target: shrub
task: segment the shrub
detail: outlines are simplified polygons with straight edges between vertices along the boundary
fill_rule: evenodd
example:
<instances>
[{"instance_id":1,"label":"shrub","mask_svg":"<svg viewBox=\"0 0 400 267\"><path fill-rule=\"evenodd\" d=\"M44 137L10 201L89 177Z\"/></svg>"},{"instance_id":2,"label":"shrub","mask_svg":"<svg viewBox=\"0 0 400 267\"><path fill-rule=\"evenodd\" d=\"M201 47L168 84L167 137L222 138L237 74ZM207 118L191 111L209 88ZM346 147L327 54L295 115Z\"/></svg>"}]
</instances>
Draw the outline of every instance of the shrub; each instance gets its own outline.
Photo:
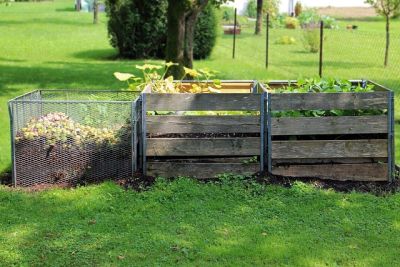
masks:
<instances>
[{"instance_id":1,"label":"shrub","mask_svg":"<svg viewBox=\"0 0 400 267\"><path fill-rule=\"evenodd\" d=\"M133 58L165 58L166 38L166 32L167 22L166 15L168 2L165 0L156 0L152 1L140 0L106 0L106 7L108 19L108 33L111 45L118 49L120 57ZM211 4L200 14L199 19L194 32L194 58L206 58L210 53L215 43L216 33L216 21L214 9Z\"/></svg>"},{"instance_id":2,"label":"shrub","mask_svg":"<svg viewBox=\"0 0 400 267\"><path fill-rule=\"evenodd\" d=\"M301 2L297 1L299 2L296 2L295 9L295 16L298 17L302 12L302 6Z\"/></svg>"},{"instance_id":3,"label":"shrub","mask_svg":"<svg viewBox=\"0 0 400 267\"><path fill-rule=\"evenodd\" d=\"M282 36L274 42L276 43L274 44L287 45L291 45L296 43L296 39L293 37L288 36L284 35L286 36Z\"/></svg>"},{"instance_id":4,"label":"shrub","mask_svg":"<svg viewBox=\"0 0 400 267\"><path fill-rule=\"evenodd\" d=\"M208 57L211 53L216 41L217 29L217 21L214 7L212 5L208 5L199 16L195 29L194 34L194 46L193 57L196 59L204 59Z\"/></svg>"},{"instance_id":5,"label":"shrub","mask_svg":"<svg viewBox=\"0 0 400 267\"><path fill-rule=\"evenodd\" d=\"M234 8L227 6L223 6L219 8L222 15L222 20L223 20L225 24L233 23L234 19Z\"/></svg>"},{"instance_id":6,"label":"shrub","mask_svg":"<svg viewBox=\"0 0 400 267\"><path fill-rule=\"evenodd\" d=\"M300 24L303 28L319 24L321 20L324 22L324 28L331 29L333 29L338 28L338 24L336 20L333 18L329 16L319 16L315 10L313 9L307 9L309 10L302 11L302 12L298 17Z\"/></svg>"},{"instance_id":7,"label":"shrub","mask_svg":"<svg viewBox=\"0 0 400 267\"><path fill-rule=\"evenodd\" d=\"M256 0L250 0L247 5L246 10L246 15L251 18L256 18L257 12L257 5Z\"/></svg>"},{"instance_id":8,"label":"shrub","mask_svg":"<svg viewBox=\"0 0 400 267\"><path fill-rule=\"evenodd\" d=\"M313 53L317 53L319 50L320 42L320 38L318 29L312 28L308 28L303 30L303 42L305 49L309 52Z\"/></svg>"},{"instance_id":9,"label":"shrub","mask_svg":"<svg viewBox=\"0 0 400 267\"><path fill-rule=\"evenodd\" d=\"M113 47L117 48L120 56L130 58L158 58L164 56L166 43L166 15L167 1L163 0L145 1L147 0L106 0L107 14L109 18L108 23L108 33L110 38L110 42Z\"/></svg>"},{"instance_id":10,"label":"shrub","mask_svg":"<svg viewBox=\"0 0 400 267\"><path fill-rule=\"evenodd\" d=\"M298 19L297 19L293 17L289 17L289 16L285 18L285 27L288 29L294 29L298 28L299 24L299 23Z\"/></svg>"},{"instance_id":11,"label":"shrub","mask_svg":"<svg viewBox=\"0 0 400 267\"><path fill-rule=\"evenodd\" d=\"M331 29L336 29L338 28L338 24L336 20L336 19L333 18L329 16L322 16L321 19L322 20L324 24L324 28Z\"/></svg>"}]
</instances>

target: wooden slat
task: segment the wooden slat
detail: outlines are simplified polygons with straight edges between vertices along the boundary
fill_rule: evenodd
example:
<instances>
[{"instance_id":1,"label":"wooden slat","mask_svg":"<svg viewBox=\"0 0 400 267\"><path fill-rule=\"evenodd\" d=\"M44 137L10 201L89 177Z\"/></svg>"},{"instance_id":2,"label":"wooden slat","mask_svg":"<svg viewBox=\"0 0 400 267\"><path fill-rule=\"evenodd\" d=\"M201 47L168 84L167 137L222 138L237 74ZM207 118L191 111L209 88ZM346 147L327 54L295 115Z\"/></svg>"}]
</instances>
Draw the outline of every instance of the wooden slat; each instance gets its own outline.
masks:
<instances>
[{"instance_id":1,"label":"wooden slat","mask_svg":"<svg viewBox=\"0 0 400 267\"><path fill-rule=\"evenodd\" d=\"M324 179L339 180L346 181L344 180L363 181L388 181L387 168L387 164L375 163L366 163L364 164L332 164L310 165L296 165L273 167L272 172L273 174L278 175L289 177L317 178Z\"/></svg>"},{"instance_id":2,"label":"wooden slat","mask_svg":"<svg viewBox=\"0 0 400 267\"><path fill-rule=\"evenodd\" d=\"M386 109L388 103L387 92L372 92L368 93L291 93L271 94L271 110L318 110L341 109L349 110L356 109Z\"/></svg>"},{"instance_id":3,"label":"wooden slat","mask_svg":"<svg viewBox=\"0 0 400 267\"><path fill-rule=\"evenodd\" d=\"M291 158L295 159L302 158L346 158L379 157L387 157L387 140L381 139L374 139L370 140L323 140L301 141L272 141L272 159L286 159Z\"/></svg>"},{"instance_id":4,"label":"wooden slat","mask_svg":"<svg viewBox=\"0 0 400 267\"><path fill-rule=\"evenodd\" d=\"M364 134L387 133L387 116L340 116L336 117L302 117L292 118L288 117L276 118L272 118L272 136L287 135L308 135L331 134Z\"/></svg>"},{"instance_id":5,"label":"wooden slat","mask_svg":"<svg viewBox=\"0 0 400 267\"><path fill-rule=\"evenodd\" d=\"M259 164L255 163L248 164L236 163L185 163L163 162L148 162L147 174L151 176L160 177L167 177L165 178L181 176L190 177L194 177L199 179L210 178L215 178L219 174L227 173L242 174L253 174L259 171Z\"/></svg>"},{"instance_id":6,"label":"wooden slat","mask_svg":"<svg viewBox=\"0 0 400 267\"><path fill-rule=\"evenodd\" d=\"M253 156L260 155L260 139L256 137L249 137L245 138L151 138L147 139L147 146L146 155L149 156Z\"/></svg>"},{"instance_id":7,"label":"wooden slat","mask_svg":"<svg viewBox=\"0 0 400 267\"><path fill-rule=\"evenodd\" d=\"M250 92L253 85L253 83L249 82L223 82L222 81L220 90L225 91L229 91L242 90L242 92ZM184 82L181 85L182 87L187 88L189 87L190 88L192 83L188 83ZM212 80L210 84L211 86L212 84Z\"/></svg>"},{"instance_id":8,"label":"wooden slat","mask_svg":"<svg viewBox=\"0 0 400 267\"><path fill-rule=\"evenodd\" d=\"M312 165L319 164L353 164L374 163L387 163L388 158L382 157L384 158L335 158L303 159L305 158L299 159L276 159L272 160L272 165L276 166L285 165L297 165L308 164Z\"/></svg>"},{"instance_id":9,"label":"wooden slat","mask_svg":"<svg viewBox=\"0 0 400 267\"><path fill-rule=\"evenodd\" d=\"M245 110L258 111L260 108L260 94L188 94L147 94L146 110L149 111L199 111L203 110L212 111L222 111Z\"/></svg>"},{"instance_id":10,"label":"wooden slat","mask_svg":"<svg viewBox=\"0 0 400 267\"><path fill-rule=\"evenodd\" d=\"M153 134L183 133L260 133L260 116L178 116L180 115L174 116L164 115L166 116L147 116L146 120L147 126L147 132Z\"/></svg>"}]
</instances>

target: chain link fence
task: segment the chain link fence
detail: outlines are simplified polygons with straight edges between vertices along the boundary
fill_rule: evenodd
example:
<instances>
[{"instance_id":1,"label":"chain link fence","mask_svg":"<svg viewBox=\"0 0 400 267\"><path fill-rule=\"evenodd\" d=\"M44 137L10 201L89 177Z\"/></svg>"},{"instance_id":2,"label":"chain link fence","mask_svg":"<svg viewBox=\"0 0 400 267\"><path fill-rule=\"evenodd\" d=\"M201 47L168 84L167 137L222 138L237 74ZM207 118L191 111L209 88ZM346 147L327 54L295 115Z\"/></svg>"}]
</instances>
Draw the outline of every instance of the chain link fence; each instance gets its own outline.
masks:
<instances>
[{"instance_id":1,"label":"chain link fence","mask_svg":"<svg viewBox=\"0 0 400 267\"><path fill-rule=\"evenodd\" d=\"M136 105L138 96L135 92L121 91L82 91L60 90L39 90L14 99L9 102L13 156L13 184L19 186L33 186L39 184L67 184L74 185L79 183L96 182L108 179L119 179L131 177L136 167L132 157L136 157L135 140L136 124L138 116Z\"/></svg>"}]
</instances>

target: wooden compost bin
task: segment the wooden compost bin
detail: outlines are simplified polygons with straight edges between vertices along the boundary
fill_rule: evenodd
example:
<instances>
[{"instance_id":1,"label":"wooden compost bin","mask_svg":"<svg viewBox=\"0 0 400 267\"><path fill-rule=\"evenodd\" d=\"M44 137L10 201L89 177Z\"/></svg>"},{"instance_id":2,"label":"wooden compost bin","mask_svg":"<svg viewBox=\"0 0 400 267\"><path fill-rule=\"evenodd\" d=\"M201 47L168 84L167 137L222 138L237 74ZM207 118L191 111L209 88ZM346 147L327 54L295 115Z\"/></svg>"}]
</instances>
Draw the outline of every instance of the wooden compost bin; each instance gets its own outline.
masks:
<instances>
[{"instance_id":1,"label":"wooden compost bin","mask_svg":"<svg viewBox=\"0 0 400 267\"><path fill-rule=\"evenodd\" d=\"M193 94L184 93L168 94L152 93L150 89L144 91L142 95L143 124L142 129L142 136L146 136L143 146L143 169L146 175L167 177L186 176L200 178L211 178L223 173L253 174L260 170L260 163L258 159L261 150L260 137L260 118L261 94L256 93L256 83L252 81L223 81L220 95L211 93ZM237 115L216 115L222 111L239 111L244 113ZM189 82L184 82L182 86L190 86ZM159 115L162 110L164 115ZM165 116L165 111L169 112Z\"/></svg>"},{"instance_id":2,"label":"wooden compost bin","mask_svg":"<svg viewBox=\"0 0 400 267\"><path fill-rule=\"evenodd\" d=\"M268 129L266 154L268 169L272 174L293 177L305 177L310 178L315 177L324 179L366 181L386 181L392 179L394 166L393 117L393 92L377 84L367 81L375 85L373 92L353 93L273 93L273 91L263 89L268 101ZM380 115L343 116L317 117L273 117L274 112L279 111L308 110L387 110ZM268 84L271 89L288 85L288 82L276 81ZM363 81L353 81L353 83L360 83Z\"/></svg>"}]
</instances>

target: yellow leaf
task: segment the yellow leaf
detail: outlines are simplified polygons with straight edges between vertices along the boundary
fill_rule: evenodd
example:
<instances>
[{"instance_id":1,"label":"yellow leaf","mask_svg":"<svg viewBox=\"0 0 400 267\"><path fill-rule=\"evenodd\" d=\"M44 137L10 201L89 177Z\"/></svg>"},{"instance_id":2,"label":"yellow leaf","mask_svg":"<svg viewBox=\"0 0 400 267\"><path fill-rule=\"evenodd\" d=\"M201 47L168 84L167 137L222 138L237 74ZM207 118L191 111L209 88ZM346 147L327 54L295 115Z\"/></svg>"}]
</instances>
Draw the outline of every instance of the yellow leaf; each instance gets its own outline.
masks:
<instances>
[{"instance_id":1,"label":"yellow leaf","mask_svg":"<svg viewBox=\"0 0 400 267\"><path fill-rule=\"evenodd\" d=\"M129 73L125 73L115 72L114 75L118 80L122 81L126 81L130 79L131 78L135 77L135 75Z\"/></svg>"}]
</instances>

